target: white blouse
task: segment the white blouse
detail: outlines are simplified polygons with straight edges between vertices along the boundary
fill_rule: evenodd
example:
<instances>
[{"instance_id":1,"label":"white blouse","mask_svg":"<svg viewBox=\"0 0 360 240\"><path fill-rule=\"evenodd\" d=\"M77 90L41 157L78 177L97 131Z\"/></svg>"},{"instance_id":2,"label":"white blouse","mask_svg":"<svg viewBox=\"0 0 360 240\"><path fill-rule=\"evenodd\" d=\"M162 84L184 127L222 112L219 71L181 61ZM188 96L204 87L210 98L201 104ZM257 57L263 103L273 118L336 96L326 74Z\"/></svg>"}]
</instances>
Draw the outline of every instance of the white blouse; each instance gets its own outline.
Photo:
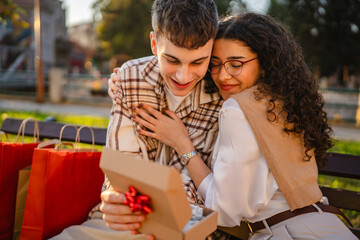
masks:
<instances>
[{"instance_id":1,"label":"white blouse","mask_svg":"<svg viewBox=\"0 0 360 240\"><path fill-rule=\"evenodd\" d=\"M251 128L237 102L232 97L223 104L219 117L219 134L215 146L212 161L212 172L203 180L198 189L199 194L205 201L205 207L218 211L218 225L222 226L231 227L239 225L241 221L255 222L265 219L283 211L290 209L274 178L260 149Z\"/></svg>"}]
</instances>

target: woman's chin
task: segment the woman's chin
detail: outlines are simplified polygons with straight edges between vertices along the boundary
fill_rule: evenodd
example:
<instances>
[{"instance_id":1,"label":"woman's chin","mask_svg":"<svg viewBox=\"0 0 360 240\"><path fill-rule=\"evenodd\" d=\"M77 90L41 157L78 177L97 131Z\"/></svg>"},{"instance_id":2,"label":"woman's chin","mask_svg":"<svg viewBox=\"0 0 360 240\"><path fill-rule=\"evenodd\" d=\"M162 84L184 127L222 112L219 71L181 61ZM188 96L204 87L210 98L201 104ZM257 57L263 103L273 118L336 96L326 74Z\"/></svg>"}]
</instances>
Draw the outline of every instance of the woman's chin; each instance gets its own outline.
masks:
<instances>
[{"instance_id":1,"label":"woman's chin","mask_svg":"<svg viewBox=\"0 0 360 240\"><path fill-rule=\"evenodd\" d=\"M223 99L226 100L230 98L231 96L231 94L222 92L220 93Z\"/></svg>"}]
</instances>

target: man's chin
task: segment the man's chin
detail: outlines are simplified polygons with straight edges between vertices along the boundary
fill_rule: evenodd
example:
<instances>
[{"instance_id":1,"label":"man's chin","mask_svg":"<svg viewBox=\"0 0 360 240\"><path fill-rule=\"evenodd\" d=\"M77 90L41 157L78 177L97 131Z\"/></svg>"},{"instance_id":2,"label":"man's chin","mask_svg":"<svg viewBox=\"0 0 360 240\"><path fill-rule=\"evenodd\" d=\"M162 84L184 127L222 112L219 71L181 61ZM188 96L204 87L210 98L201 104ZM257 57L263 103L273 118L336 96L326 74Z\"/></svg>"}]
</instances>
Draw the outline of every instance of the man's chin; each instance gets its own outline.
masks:
<instances>
[{"instance_id":1,"label":"man's chin","mask_svg":"<svg viewBox=\"0 0 360 240\"><path fill-rule=\"evenodd\" d=\"M185 96L190 92L192 91L192 88L190 89L179 90L175 89L170 89L170 90L174 96L181 97Z\"/></svg>"}]
</instances>

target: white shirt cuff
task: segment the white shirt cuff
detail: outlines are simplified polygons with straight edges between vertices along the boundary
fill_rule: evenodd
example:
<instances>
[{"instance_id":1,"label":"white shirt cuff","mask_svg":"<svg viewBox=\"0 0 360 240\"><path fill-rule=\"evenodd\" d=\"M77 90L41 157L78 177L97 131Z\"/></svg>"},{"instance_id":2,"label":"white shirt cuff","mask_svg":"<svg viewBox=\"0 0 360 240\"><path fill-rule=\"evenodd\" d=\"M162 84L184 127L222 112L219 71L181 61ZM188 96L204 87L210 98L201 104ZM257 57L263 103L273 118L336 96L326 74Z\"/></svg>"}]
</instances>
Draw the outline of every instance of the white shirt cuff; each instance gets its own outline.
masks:
<instances>
[{"instance_id":1,"label":"white shirt cuff","mask_svg":"<svg viewBox=\"0 0 360 240\"><path fill-rule=\"evenodd\" d=\"M213 173L209 173L203 180L200 184L197 191L198 191L199 194L202 199L205 200L206 198L207 191L211 181L212 181L213 175Z\"/></svg>"}]
</instances>

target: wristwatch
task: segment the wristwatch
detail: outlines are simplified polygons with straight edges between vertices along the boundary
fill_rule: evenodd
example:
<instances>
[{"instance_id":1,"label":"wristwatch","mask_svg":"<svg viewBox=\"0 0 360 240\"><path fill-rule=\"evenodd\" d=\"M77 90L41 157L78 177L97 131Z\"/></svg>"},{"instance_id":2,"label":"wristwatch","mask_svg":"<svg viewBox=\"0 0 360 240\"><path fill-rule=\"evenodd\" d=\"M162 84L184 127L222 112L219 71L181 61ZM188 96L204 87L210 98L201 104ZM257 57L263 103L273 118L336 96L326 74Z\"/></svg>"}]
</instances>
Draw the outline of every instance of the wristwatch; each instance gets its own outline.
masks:
<instances>
[{"instance_id":1,"label":"wristwatch","mask_svg":"<svg viewBox=\"0 0 360 240\"><path fill-rule=\"evenodd\" d=\"M184 154L183 153L180 157L180 160L183 166L187 166L190 160L191 159L195 156L199 154L196 152L198 151L194 150L188 153Z\"/></svg>"}]
</instances>

